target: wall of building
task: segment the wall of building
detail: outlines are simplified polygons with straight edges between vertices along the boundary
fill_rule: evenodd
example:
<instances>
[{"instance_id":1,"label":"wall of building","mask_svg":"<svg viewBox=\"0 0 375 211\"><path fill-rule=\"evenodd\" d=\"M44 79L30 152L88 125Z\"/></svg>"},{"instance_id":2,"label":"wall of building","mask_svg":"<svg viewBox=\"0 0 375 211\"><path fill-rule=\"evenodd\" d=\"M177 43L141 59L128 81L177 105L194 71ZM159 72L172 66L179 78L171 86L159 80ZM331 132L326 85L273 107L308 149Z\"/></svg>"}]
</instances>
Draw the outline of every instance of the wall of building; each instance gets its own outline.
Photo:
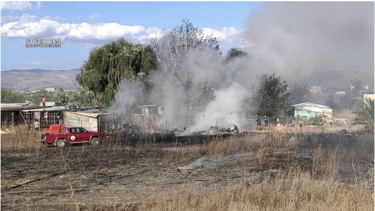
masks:
<instances>
[{"instance_id":1,"label":"wall of building","mask_svg":"<svg viewBox=\"0 0 375 211\"><path fill-rule=\"evenodd\" d=\"M374 94L363 94L363 100L365 103L367 98L368 99L374 100Z\"/></svg>"},{"instance_id":2,"label":"wall of building","mask_svg":"<svg viewBox=\"0 0 375 211\"><path fill-rule=\"evenodd\" d=\"M80 115L73 112L65 112L64 115L64 123L66 126L67 127L82 127L86 129L86 130L98 132L98 120L97 118Z\"/></svg>"},{"instance_id":3,"label":"wall of building","mask_svg":"<svg viewBox=\"0 0 375 211\"><path fill-rule=\"evenodd\" d=\"M332 109L315 107L311 106L305 106L302 108L295 108L294 115L295 118L298 115L303 118L308 118L313 117L317 115L323 115L323 114L329 118L330 120L332 117Z\"/></svg>"}]
</instances>

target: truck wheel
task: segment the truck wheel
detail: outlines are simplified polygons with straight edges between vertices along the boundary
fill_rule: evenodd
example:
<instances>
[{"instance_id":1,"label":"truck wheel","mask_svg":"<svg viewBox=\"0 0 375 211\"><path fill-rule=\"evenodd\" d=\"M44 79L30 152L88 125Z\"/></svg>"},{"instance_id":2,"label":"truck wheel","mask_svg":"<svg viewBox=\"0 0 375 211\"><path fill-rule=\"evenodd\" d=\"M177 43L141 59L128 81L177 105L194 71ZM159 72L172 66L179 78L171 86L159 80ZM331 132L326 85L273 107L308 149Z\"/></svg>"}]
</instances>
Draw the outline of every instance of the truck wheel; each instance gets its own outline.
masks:
<instances>
[{"instance_id":1,"label":"truck wheel","mask_svg":"<svg viewBox=\"0 0 375 211\"><path fill-rule=\"evenodd\" d=\"M90 144L94 146L96 146L100 144L100 139L96 137L95 137L91 139Z\"/></svg>"},{"instance_id":2,"label":"truck wheel","mask_svg":"<svg viewBox=\"0 0 375 211\"><path fill-rule=\"evenodd\" d=\"M66 147L66 143L65 140L61 139L58 139L56 143L56 146L60 148L62 148Z\"/></svg>"}]
</instances>

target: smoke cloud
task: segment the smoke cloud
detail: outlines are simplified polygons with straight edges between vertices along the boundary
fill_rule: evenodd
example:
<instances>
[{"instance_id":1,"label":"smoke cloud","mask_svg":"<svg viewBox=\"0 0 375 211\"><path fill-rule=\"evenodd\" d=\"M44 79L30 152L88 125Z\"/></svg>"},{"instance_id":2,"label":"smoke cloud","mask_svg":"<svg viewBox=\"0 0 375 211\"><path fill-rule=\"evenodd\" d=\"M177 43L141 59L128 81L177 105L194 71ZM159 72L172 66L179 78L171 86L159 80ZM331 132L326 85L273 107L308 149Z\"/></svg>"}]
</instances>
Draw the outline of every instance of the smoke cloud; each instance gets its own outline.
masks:
<instances>
[{"instance_id":1,"label":"smoke cloud","mask_svg":"<svg viewBox=\"0 0 375 211\"><path fill-rule=\"evenodd\" d=\"M306 75L316 71L348 70L359 71L368 71L373 72L374 68L374 6L373 2L277 2L266 4L262 10L252 13L249 17L246 33L242 34L249 51L251 52L259 59L266 62L269 70L274 71L288 78L297 74L302 75Z\"/></svg>"},{"instance_id":2,"label":"smoke cloud","mask_svg":"<svg viewBox=\"0 0 375 211\"><path fill-rule=\"evenodd\" d=\"M164 112L162 122L166 128L181 127L188 127L186 131L193 132L209 129L209 126L217 125L224 127L229 127L234 124L240 126L248 124L245 113L252 105L244 104L244 100L250 98L256 83L256 76L262 73L275 73L290 81L304 77L316 71L326 71L342 69L351 70L374 71L374 29L373 2L367 2L295 2L281 3L266 3L263 9L250 14L246 29L242 36L250 56L235 59L228 63L224 63L222 57L213 49L203 45L198 48L189 50L182 49L181 52L175 52L173 57L168 49L158 51L158 69L151 71L148 80L153 87L150 93L146 92L143 83L124 80L122 91L117 94L111 109L125 114L123 107L129 105L141 105L145 102L163 106ZM174 39L171 35L167 35L158 41L161 49L171 45L182 46L185 39Z\"/></svg>"}]
</instances>

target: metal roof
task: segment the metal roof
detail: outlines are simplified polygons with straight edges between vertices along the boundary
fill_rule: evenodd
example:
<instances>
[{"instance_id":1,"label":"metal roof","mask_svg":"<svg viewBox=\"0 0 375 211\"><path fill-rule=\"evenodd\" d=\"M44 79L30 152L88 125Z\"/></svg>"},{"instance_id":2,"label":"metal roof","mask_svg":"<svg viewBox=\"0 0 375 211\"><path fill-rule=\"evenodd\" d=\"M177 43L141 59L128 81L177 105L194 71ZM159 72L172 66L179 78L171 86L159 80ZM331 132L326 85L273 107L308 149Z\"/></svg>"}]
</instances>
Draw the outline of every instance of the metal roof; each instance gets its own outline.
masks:
<instances>
[{"instance_id":1,"label":"metal roof","mask_svg":"<svg viewBox=\"0 0 375 211\"><path fill-rule=\"evenodd\" d=\"M143 105L141 106L135 106L141 108L154 107L158 105Z\"/></svg>"},{"instance_id":2,"label":"metal roof","mask_svg":"<svg viewBox=\"0 0 375 211\"><path fill-rule=\"evenodd\" d=\"M310 102L304 102L306 103L302 103L293 105L293 107L298 107L296 108L305 107L315 107L329 109L333 109L329 107L324 105L312 103Z\"/></svg>"},{"instance_id":3,"label":"metal roof","mask_svg":"<svg viewBox=\"0 0 375 211\"><path fill-rule=\"evenodd\" d=\"M29 112L29 111L33 112L48 111L59 111L66 110L70 109L63 106L58 106L60 107L46 107L46 109L43 109L43 107L34 109L29 109L21 110L24 112Z\"/></svg>"},{"instance_id":4,"label":"metal roof","mask_svg":"<svg viewBox=\"0 0 375 211\"><path fill-rule=\"evenodd\" d=\"M1 103L1 107L17 107L26 106L30 104L31 103Z\"/></svg>"},{"instance_id":5,"label":"metal roof","mask_svg":"<svg viewBox=\"0 0 375 211\"><path fill-rule=\"evenodd\" d=\"M96 118L100 115L101 115L110 114L108 113L104 113L98 112L92 113L94 112L79 112L65 111L67 112L78 115L90 117Z\"/></svg>"},{"instance_id":6,"label":"metal roof","mask_svg":"<svg viewBox=\"0 0 375 211\"><path fill-rule=\"evenodd\" d=\"M3 107L2 106L1 111L19 111L29 109L27 110L34 109L39 109L44 107L40 106L23 106L21 107Z\"/></svg>"}]
</instances>

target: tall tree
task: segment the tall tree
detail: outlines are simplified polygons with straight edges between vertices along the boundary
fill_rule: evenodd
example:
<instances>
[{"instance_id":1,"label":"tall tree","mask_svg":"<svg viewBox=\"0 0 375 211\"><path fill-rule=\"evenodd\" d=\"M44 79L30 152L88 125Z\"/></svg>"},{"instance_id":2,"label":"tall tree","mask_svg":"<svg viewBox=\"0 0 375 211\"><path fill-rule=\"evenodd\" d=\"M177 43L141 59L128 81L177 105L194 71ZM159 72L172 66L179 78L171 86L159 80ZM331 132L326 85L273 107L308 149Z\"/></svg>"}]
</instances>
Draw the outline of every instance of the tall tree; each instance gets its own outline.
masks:
<instances>
[{"instance_id":1,"label":"tall tree","mask_svg":"<svg viewBox=\"0 0 375 211\"><path fill-rule=\"evenodd\" d=\"M353 113L354 114L356 115L355 119L353 120L353 124L356 124L365 125L367 130L372 131L373 131L374 127L374 100L370 99L366 99L365 103L363 103L354 110Z\"/></svg>"},{"instance_id":2,"label":"tall tree","mask_svg":"<svg viewBox=\"0 0 375 211\"><path fill-rule=\"evenodd\" d=\"M4 103L23 103L25 102L25 98L23 94L22 93L14 92L7 88L3 87L1 87L1 102Z\"/></svg>"},{"instance_id":3,"label":"tall tree","mask_svg":"<svg viewBox=\"0 0 375 211\"><path fill-rule=\"evenodd\" d=\"M80 74L77 75L77 80L80 85L94 92L95 95L99 95L102 103L107 104L112 101L116 93L120 88L120 84L123 79L135 77L140 73L148 74L149 70L156 68L156 57L151 48L150 47L131 43L121 38L119 40L110 42L100 47L93 48L90 52L88 60L82 65Z\"/></svg>"},{"instance_id":4,"label":"tall tree","mask_svg":"<svg viewBox=\"0 0 375 211\"><path fill-rule=\"evenodd\" d=\"M235 58L239 58L249 56L249 54L244 50L240 48L236 47L232 47L232 48L228 50L225 60L226 64L227 63L234 60Z\"/></svg>"},{"instance_id":5,"label":"tall tree","mask_svg":"<svg viewBox=\"0 0 375 211\"><path fill-rule=\"evenodd\" d=\"M54 97L52 92L45 91L45 89L42 89L37 92L28 94L26 96L26 100L30 101L31 102L35 105L37 105L39 106L42 100L42 96L44 96L46 98L47 102L54 102Z\"/></svg>"},{"instance_id":6,"label":"tall tree","mask_svg":"<svg viewBox=\"0 0 375 211\"><path fill-rule=\"evenodd\" d=\"M207 49L214 49L219 55L220 53L218 42L215 38L209 35L205 35L202 29L199 29L193 26L193 24L187 19L183 19L181 25L177 26L170 32L164 36L159 39L153 39L151 42L151 47L154 51L157 57L158 65L158 69L170 75L172 74L174 77L182 83L189 84L189 71L185 67L184 62L187 58L187 56L193 52L199 53L203 53Z\"/></svg>"},{"instance_id":7,"label":"tall tree","mask_svg":"<svg viewBox=\"0 0 375 211\"><path fill-rule=\"evenodd\" d=\"M65 92L64 92L62 88L59 88L55 96L55 104L59 106L67 106L69 103L69 94Z\"/></svg>"},{"instance_id":8,"label":"tall tree","mask_svg":"<svg viewBox=\"0 0 375 211\"><path fill-rule=\"evenodd\" d=\"M290 94L288 91L288 84L280 78L281 76L277 77L274 72L273 74L263 74L259 77L258 82L256 90L252 98L253 106L255 106L255 112L260 115L276 116L282 114L289 106L288 99L289 101Z\"/></svg>"},{"instance_id":9,"label":"tall tree","mask_svg":"<svg viewBox=\"0 0 375 211\"><path fill-rule=\"evenodd\" d=\"M221 53L216 38L211 35L206 35L203 30L197 28L187 19L183 19L181 25L176 26L173 30L162 37L157 39L152 39L151 46L157 57L158 74L162 74L165 79L181 86L184 90L185 105L189 108L190 107L201 106L199 105L193 105L205 90L212 88L213 79L203 79L203 77L199 78L199 81L193 79L197 69L202 69L206 71L211 68L207 66L218 63L219 62Z\"/></svg>"}]
</instances>

